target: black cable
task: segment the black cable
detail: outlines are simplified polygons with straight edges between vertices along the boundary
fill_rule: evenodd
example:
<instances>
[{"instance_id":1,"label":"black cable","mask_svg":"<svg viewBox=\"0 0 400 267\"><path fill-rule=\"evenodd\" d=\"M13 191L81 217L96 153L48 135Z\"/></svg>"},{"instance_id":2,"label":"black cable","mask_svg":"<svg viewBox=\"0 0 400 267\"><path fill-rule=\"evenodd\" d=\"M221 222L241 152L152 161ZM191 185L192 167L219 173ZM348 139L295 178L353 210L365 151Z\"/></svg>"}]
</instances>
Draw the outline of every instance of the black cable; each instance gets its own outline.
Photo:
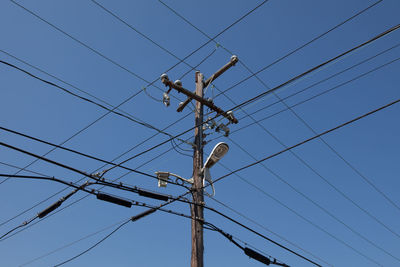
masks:
<instances>
[{"instance_id":1,"label":"black cable","mask_svg":"<svg viewBox=\"0 0 400 267\"><path fill-rule=\"evenodd\" d=\"M47 24L65 35L81 45L115 65L133 75L139 79L149 84L145 87L153 86L159 88L153 84L158 80L158 78L151 82L146 81L145 79L139 76L108 57L76 38L64 31L60 28L49 22L25 7L13 0L9 0L13 3L23 9L43 22ZM216 38L221 35L249 15L266 3L266 2L270 0L265 0L254 8L249 11L238 19L225 28L211 39L190 53L181 60L169 68L164 72L167 72L173 69L185 60L190 57L209 43ZM136 93L137 94L143 91L141 90ZM124 101L124 103L130 100L130 97L128 100ZM118 107L123 104L121 104L116 107Z\"/></svg>"},{"instance_id":2,"label":"black cable","mask_svg":"<svg viewBox=\"0 0 400 267\"><path fill-rule=\"evenodd\" d=\"M42 139L36 138L20 132L13 130L0 126L0 130L6 131L10 133L24 137L35 141L61 149L70 152L98 161L99 161L106 164L116 166L117 164L114 163L91 155L80 152L79 151L68 148L51 143ZM158 177L154 175L148 174L144 172L133 169L122 165L118 165L119 169L120 168L149 177L158 180ZM44 160L37 155L34 155L34 157ZM171 182L171 184L178 185L177 183ZM87 176L91 178L92 178L93 175ZM53 164L55 163L51 162L49 162Z\"/></svg>"},{"instance_id":3,"label":"black cable","mask_svg":"<svg viewBox=\"0 0 400 267\"><path fill-rule=\"evenodd\" d=\"M13 228L4 234L0 236L0 240L1 240L10 234L18 229L23 227L29 224L37 218L37 216L34 217L29 220L25 221L21 224Z\"/></svg>"},{"instance_id":4,"label":"black cable","mask_svg":"<svg viewBox=\"0 0 400 267\"><path fill-rule=\"evenodd\" d=\"M87 173L81 170L75 168L56 161L46 158L28 151L22 149L0 141L0 145L22 153L37 158L41 160L52 164L69 170L87 177L99 182L103 182L103 180L96 176L92 174ZM174 181L169 181L169 183L179 186L184 187L184 186L178 183L172 182ZM148 174L145 175L147 176L158 180L159 179L155 176ZM107 161L107 164L117 165L115 164L110 162L109 164ZM134 171L133 169L127 168L130 171ZM121 168L121 165L117 166ZM102 161L104 160L96 159ZM137 171L135 170L135 172L139 172ZM102 175L105 173L104 171Z\"/></svg>"},{"instance_id":5,"label":"black cable","mask_svg":"<svg viewBox=\"0 0 400 267\"><path fill-rule=\"evenodd\" d=\"M246 226L224 214L220 212L213 208L203 205L200 206L202 206L207 209L216 213L246 229L254 233L275 244L304 259L306 259L305 257L282 245ZM197 205L201 204L196 204L190 201L184 199L183 197L190 192L190 191L180 196L176 197L174 197L170 196L168 201L163 203L159 206L160 208L171 203L175 201L179 201L185 203ZM124 184L114 184L104 181L100 181L97 183L104 183L105 186L110 186L121 189L127 189L129 187L122 185ZM46 177L24 176L16 176L14 177L18 177L25 178L23 177L32 178L42 179L49 180L53 180L50 178ZM84 189L81 191L84 191L90 194L94 194L94 192L89 190ZM134 201L133 200L133 204L139 205L140 202ZM0 174L0 176L5 176L9 174L2 175L4 174ZM62 181L58 179L54 181ZM132 190L127 190L130 191Z\"/></svg>"},{"instance_id":6,"label":"black cable","mask_svg":"<svg viewBox=\"0 0 400 267\"><path fill-rule=\"evenodd\" d=\"M332 188L339 194L360 210L395 236L400 238L400 235L393 230L375 216L362 207L351 198L338 188L330 182L303 159L291 150L288 151L304 165L304 166L308 168L321 179ZM351 227L337 217L326 209L314 201L304 194L296 190L295 191L315 205L335 220L343 225L352 232L378 249L382 251L396 260L400 261L400 259L396 257L392 254L386 250L379 246ZM266 128L258 122L251 116L249 117L264 131L272 137L276 141L284 147L287 147L281 140L274 135ZM254 160L258 160L252 154L248 152L241 146L235 142L234 143L241 149ZM236 103L228 96L224 94L226 98L236 105ZM262 163L261 164L267 171L272 171ZM295 189L291 185L285 182L287 184L293 189ZM276 177L282 180L279 176ZM232 142L234 141L228 137Z\"/></svg>"},{"instance_id":7,"label":"black cable","mask_svg":"<svg viewBox=\"0 0 400 267\"><path fill-rule=\"evenodd\" d=\"M179 150L180 149L178 145L174 142L174 139L172 139L171 142L171 147L178 153L184 156L192 158L192 155L187 154Z\"/></svg>"},{"instance_id":8,"label":"black cable","mask_svg":"<svg viewBox=\"0 0 400 267\"><path fill-rule=\"evenodd\" d=\"M399 238L400 238L400 235L375 216L361 206L341 190L330 182L314 168L308 163L294 152L291 150L288 151L305 166L309 169L316 175L324 182L340 195L369 217L387 230L392 234ZM311 202L328 215L335 220L340 223L352 232L378 249L382 251L396 260L400 261L400 259L396 257L392 254L386 250L379 246L351 227L337 217L326 209L310 198L296 189L274 173L272 172L277 178L284 182L302 196ZM260 126L261 129L271 136L271 137L285 148L287 147L281 140L274 135L266 128L250 116L251 119ZM254 160L258 160L255 157L241 146L228 137L231 142L233 142L243 151ZM271 172L271 170L261 163L262 167L264 167L267 171ZM281 100L280 100L289 110L293 110ZM234 104L236 104L232 99L226 96ZM318 134L315 131L314 134ZM278 99L280 99L278 95Z\"/></svg>"},{"instance_id":9,"label":"black cable","mask_svg":"<svg viewBox=\"0 0 400 267\"><path fill-rule=\"evenodd\" d=\"M294 81L299 79L316 70L338 59L343 56L348 54L372 42L377 40L390 33L400 28L400 24L391 28L367 41L360 44L344 52L339 55L332 58L306 71L275 87L262 93L243 102L231 108L230 111L240 108L254 101L259 98L271 93ZM168 139L133 156L121 162L120 164L123 164L154 149L171 141ZM210 120L207 120L179 134L174 136L174 138L180 137L182 135L194 129L207 123ZM251 75L240 82L235 85L236 86L248 79L254 77ZM219 113L210 119L214 119L220 116ZM255 75L259 73L261 71L257 71ZM113 167L114 168L118 166L118 165ZM226 92L227 90L223 91Z\"/></svg>"},{"instance_id":10,"label":"black cable","mask_svg":"<svg viewBox=\"0 0 400 267\"><path fill-rule=\"evenodd\" d=\"M104 237L93 245L87 249L77 255L62 262L55 265L53 266L60 266L65 264L79 257L88 252L104 241L112 235L121 228L131 221L131 218L120 225L111 232Z\"/></svg>"},{"instance_id":11,"label":"black cable","mask_svg":"<svg viewBox=\"0 0 400 267\"><path fill-rule=\"evenodd\" d=\"M141 121L130 116L124 114L115 110L115 108L111 109L103 105L85 97L79 95L63 87L52 82L48 81L33 74L17 66L5 61L1 60L0 59L0 63L9 66L18 70L34 78L51 86L58 88L67 93L84 101L88 102L97 106L109 112L127 119L138 124L150 129L154 130L169 137L172 137L172 135L163 131L152 125L148 123L144 122ZM184 140L179 140L182 141Z\"/></svg>"},{"instance_id":12,"label":"black cable","mask_svg":"<svg viewBox=\"0 0 400 267\"><path fill-rule=\"evenodd\" d=\"M296 144L286 148L282 150L264 158L235 170L218 178L214 181L214 183L235 173L243 170L258 164L262 162L277 156L287 151L302 145L311 141L319 137L327 134L348 125L368 116L380 111L400 102L400 98L385 105L373 110L368 112L353 119L343 123L335 127L302 141Z\"/></svg>"},{"instance_id":13,"label":"black cable","mask_svg":"<svg viewBox=\"0 0 400 267\"><path fill-rule=\"evenodd\" d=\"M69 187L67 187L46 198L27 209L23 211L2 223L0 225L1 226L29 211L43 203L53 197L67 189ZM81 201L89 196L91 194L88 194L84 196L73 202L72 203L57 210L53 213L49 214L49 216L44 217L41 221L47 219L48 218ZM142 167L147 164L155 160L156 159L172 150L172 148L171 148L157 155L151 159L148 160L137 167L136 169ZM10 236L10 237L23 231L28 229L36 224L40 222L40 221L37 221L24 228ZM120 176L111 182L115 182L121 179L125 176L131 173L129 170L128 172ZM79 182L83 180L87 176L83 176L82 178L75 182ZM94 171L99 171L102 167L101 167ZM100 189L104 188L104 186L103 185ZM103 167L105 166L104 164Z\"/></svg>"},{"instance_id":14,"label":"black cable","mask_svg":"<svg viewBox=\"0 0 400 267\"><path fill-rule=\"evenodd\" d=\"M265 70L269 68L283 60L293 54L307 46L331 32L360 15L372 8L384 0L379 0L374 3L360 11L326 31L320 34L309 41L300 46L281 57L268 65L264 67L256 73L252 73L252 76L245 79L246 80L254 76L260 72ZM197 27L187 19L172 8L162 1L157 0L168 9L187 23L198 31L203 35L217 44L220 45L206 33ZM222 94L245 81L243 80L238 83L222 92ZM222 46L222 48L232 55L235 54L226 48L227 47ZM243 65L242 60L238 62ZM246 66L245 68L249 69Z\"/></svg>"},{"instance_id":15,"label":"black cable","mask_svg":"<svg viewBox=\"0 0 400 267\"><path fill-rule=\"evenodd\" d=\"M183 217L188 219L201 221L205 225L209 226L211 231L212 230L216 231L220 233L225 237L230 236L229 240L243 250L245 249L236 242L237 241L232 240L232 235L228 234L221 229L217 227L213 224L200 219L194 218L188 215L170 210L165 209L159 206L158 207L141 202L137 202L133 201L133 205L134 204L138 206L150 208L148 210L138 215L132 217L127 220L120 225L115 229L93 245L87 249L73 257L59 264L54 266L60 266L77 258L81 256L89 251L104 241L121 228L129 222L131 221L135 221L155 211L155 210L159 210L163 212L172 214ZM276 259L272 260L276 263ZM316 265L319 266L321 265Z\"/></svg>"},{"instance_id":16,"label":"black cable","mask_svg":"<svg viewBox=\"0 0 400 267\"><path fill-rule=\"evenodd\" d=\"M281 235L269 229L264 225L252 219L240 212L212 196L208 195L209 198L214 201L233 212L243 218L263 229L268 232L271 233L281 239L288 243L294 247L295 247L310 255L321 262L325 263L326 265L333 266L333 265L324 260L307 250L306 250L298 245L287 239ZM235 174L236 176L244 182L247 183L261 191L263 191L262 189L255 185L251 183L242 177L237 174ZM229 171L233 171L227 167L219 162L219 164Z\"/></svg>"},{"instance_id":17,"label":"black cable","mask_svg":"<svg viewBox=\"0 0 400 267\"><path fill-rule=\"evenodd\" d=\"M308 86L285 97L281 98L282 101L293 97L310 89L337 76L346 72L367 62L396 48L400 46L400 43L399 43L395 45L378 53L359 62L350 66L350 67L335 73L327 77ZM250 113L249 114L249 115L253 115L272 106L281 102L281 101L276 101L256 110ZM358 76L354 79L356 79L360 78L372 72L392 63L394 63L392 61L388 63L380 66L362 75ZM245 118L249 116L247 115L246 115L238 119L241 120Z\"/></svg>"},{"instance_id":18,"label":"black cable","mask_svg":"<svg viewBox=\"0 0 400 267\"><path fill-rule=\"evenodd\" d=\"M97 231L87 235L79 239L62 246L49 252L45 254L28 261L24 263L19 265L20 267L28 265L38 260L46 257L56 252L71 246L81 241L91 237L112 227L122 224L125 220L118 222L111 225L109 225Z\"/></svg>"},{"instance_id":19,"label":"black cable","mask_svg":"<svg viewBox=\"0 0 400 267\"><path fill-rule=\"evenodd\" d=\"M252 102L285 86L291 83L324 66L348 54L381 38L390 33L399 29L400 28L400 24L398 24L381 33L370 39L344 52L306 71L277 86L258 95L252 98L245 101L230 110L233 110L246 105ZM223 92L225 92L237 86L247 80L253 77L263 71L265 67L255 72L251 75L232 86Z\"/></svg>"},{"instance_id":20,"label":"black cable","mask_svg":"<svg viewBox=\"0 0 400 267\"><path fill-rule=\"evenodd\" d=\"M106 57L97 51L78 40L64 31L49 22L38 16L24 7L14 1L11 1L15 4L19 6L49 25L53 27L57 30L94 52L107 59ZM107 112L107 113L101 116L97 119L61 143L62 146L64 144L79 134L84 131L97 122L109 114L111 112ZM142 91L139 91L129 97L118 105L113 108L113 110L117 109L125 103L129 101ZM227 30L245 17L241 17L241 18L226 28L215 37L215 38ZM207 44L207 43L197 49L184 58L184 60L191 56ZM171 70L181 63L179 62L172 66L164 72ZM147 85L147 87L153 85L159 79L157 78ZM26 168L38 161L34 159L34 161L27 165ZM45 156L55 150L55 148L44 154ZM261 4L254 9L246 15L246 16L261 6ZM4 179L0 184L4 183L8 179ZM190 114L188 113L185 117ZM119 67L123 67L119 65Z\"/></svg>"},{"instance_id":21,"label":"black cable","mask_svg":"<svg viewBox=\"0 0 400 267\"><path fill-rule=\"evenodd\" d=\"M400 60L400 57L397 58L372 69L357 76L330 88L323 91L319 93L294 104L288 107L293 108L300 105L301 105L318 97L337 89L341 87L357 80L371 73L389 65L396 62L396 61ZM283 109L272 114L257 120L259 122L266 120L275 116L289 109L287 108L283 108ZM236 129L229 134L231 134L235 133L248 127L255 124L255 122L246 125L237 129ZM293 94L289 96L281 99L286 99L293 96ZM275 102L278 103L280 102Z\"/></svg>"},{"instance_id":22,"label":"black cable","mask_svg":"<svg viewBox=\"0 0 400 267\"><path fill-rule=\"evenodd\" d=\"M60 206L60 205L74 194L80 190L89 193L93 194L93 192L85 189L86 186L94 184L95 183L90 183L88 182L82 185L78 186L72 183L69 183L65 181L52 177L51 178L47 177L43 177L23 175L0 174L1 177L23 178L34 179L45 180L49 180L64 184L75 188L73 191L61 198L50 206L44 210L38 213L37 215L30 219L13 228L6 233L0 236L0 241L1 241L7 236L18 229L24 227L28 225L33 221L38 218L42 218Z\"/></svg>"},{"instance_id":23,"label":"black cable","mask_svg":"<svg viewBox=\"0 0 400 267\"><path fill-rule=\"evenodd\" d=\"M378 110L374 111L375 112ZM393 102L393 104L394 104L394 103ZM384 108L384 107L383 106L383 108ZM372 114L372 113L371 112L371 114ZM343 126L344 126L344 125L343 124ZM237 169L237 171L238 171L238 170Z\"/></svg>"}]
</instances>

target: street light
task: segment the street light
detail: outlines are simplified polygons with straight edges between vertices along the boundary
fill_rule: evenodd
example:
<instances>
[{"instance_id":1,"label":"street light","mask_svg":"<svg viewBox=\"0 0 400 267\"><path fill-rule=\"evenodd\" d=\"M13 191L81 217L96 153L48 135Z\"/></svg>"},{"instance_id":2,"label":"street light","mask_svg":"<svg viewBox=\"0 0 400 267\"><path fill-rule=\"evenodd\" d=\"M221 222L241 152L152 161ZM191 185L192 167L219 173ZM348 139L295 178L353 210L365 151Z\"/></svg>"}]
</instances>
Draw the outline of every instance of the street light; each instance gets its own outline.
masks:
<instances>
[{"instance_id":1,"label":"street light","mask_svg":"<svg viewBox=\"0 0 400 267\"><path fill-rule=\"evenodd\" d=\"M223 142L219 142L221 143L216 144L207 159L201 171L203 175L203 186L206 180L211 186L213 191L213 195L215 195L215 190L211 179L210 168L213 166L228 152L229 148L228 144ZM193 184L193 178L187 179L183 178L178 175L168 172L157 171L156 173L158 180L158 187L166 187L170 176L174 176L176 178L176 182L181 181L181 183L185 182Z\"/></svg>"},{"instance_id":2,"label":"street light","mask_svg":"<svg viewBox=\"0 0 400 267\"><path fill-rule=\"evenodd\" d=\"M216 195L215 194L215 189L212 182L211 177L210 168L216 164L221 158L225 156L229 149L229 145L223 142L219 142L221 143L216 144L206 161L203 168L202 167L203 179L203 186L205 185L205 181L207 181L211 186L213 191L212 196Z\"/></svg>"}]
</instances>

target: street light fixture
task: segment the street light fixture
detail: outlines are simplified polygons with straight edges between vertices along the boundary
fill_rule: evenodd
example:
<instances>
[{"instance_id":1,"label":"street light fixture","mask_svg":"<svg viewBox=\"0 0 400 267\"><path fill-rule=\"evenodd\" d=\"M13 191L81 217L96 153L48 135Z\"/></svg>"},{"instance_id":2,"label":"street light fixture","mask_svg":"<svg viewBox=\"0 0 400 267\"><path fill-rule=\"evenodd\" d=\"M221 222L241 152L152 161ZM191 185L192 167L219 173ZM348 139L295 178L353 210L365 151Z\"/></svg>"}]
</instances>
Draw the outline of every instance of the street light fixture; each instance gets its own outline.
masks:
<instances>
[{"instance_id":1,"label":"street light fixture","mask_svg":"<svg viewBox=\"0 0 400 267\"><path fill-rule=\"evenodd\" d=\"M225 156L229 149L229 148L228 144L224 142L221 142L216 144L206 161L203 168L202 167L203 179L203 186L205 185L205 181L207 181L211 186L213 192L212 195L213 197L215 194L215 189L212 182L211 177L210 168L216 164L221 158Z\"/></svg>"},{"instance_id":2,"label":"street light fixture","mask_svg":"<svg viewBox=\"0 0 400 267\"><path fill-rule=\"evenodd\" d=\"M229 145L223 142L221 142L216 144L206 161L201 171L203 175L203 186L206 180L211 186L213 191L213 195L215 195L215 190L211 179L210 168L216 164L221 158L225 156L229 149ZM166 187L170 176L174 176L176 178L176 182L181 181L182 183L185 182L193 184L193 178L187 179L183 178L178 175L168 172L157 171L156 173L158 180L158 187Z\"/></svg>"}]
</instances>

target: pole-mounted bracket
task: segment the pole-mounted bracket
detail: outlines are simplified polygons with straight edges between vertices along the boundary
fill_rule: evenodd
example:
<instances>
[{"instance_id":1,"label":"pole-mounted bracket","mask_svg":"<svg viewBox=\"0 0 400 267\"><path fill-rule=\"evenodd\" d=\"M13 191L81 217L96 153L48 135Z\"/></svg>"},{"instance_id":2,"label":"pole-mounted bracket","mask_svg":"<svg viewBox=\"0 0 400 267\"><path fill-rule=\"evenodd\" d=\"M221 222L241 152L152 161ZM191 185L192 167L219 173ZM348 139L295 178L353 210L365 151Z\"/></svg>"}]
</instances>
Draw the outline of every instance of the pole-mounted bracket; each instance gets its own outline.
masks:
<instances>
[{"instance_id":1,"label":"pole-mounted bracket","mask_svg":"<svg viewBox=\"0 0 400 267\"><path fill-rule=\"evenodd\" d=\"M229 120L233 123L238 123L238 120L233 116L232 112L226 112L222 110L222 109L218 107L211 101L207 99L205 99L201 97L187 89L183 88L180 84L181 83L175 83L170 80L169 79L167 75L168 74L162 74L160 78L161 78L162 83L169 88L168 92L172 89L174 89L181 93L182 93L188 96L189 98L194 99L198 101L212 110L223 116Z\"/></svg>"},{"instance_id":2,"label":"pole-mounted bracket","mask_svg":"<svg viewBox=\"0 0 400 267\"><path fill-rule=\"evenodd\" d=\"M230 61L225 65L217 71L209 78L205 81L204 82L204 87L206 87L212 82L220 76L231 67L235 65L238 61L238 57L236 55L232 55ZM185 101L180 103L178 108L177 109L178 112L180 112L189 104L192 99L191 97L188 97Z\"/></svg>"}]
</instances>

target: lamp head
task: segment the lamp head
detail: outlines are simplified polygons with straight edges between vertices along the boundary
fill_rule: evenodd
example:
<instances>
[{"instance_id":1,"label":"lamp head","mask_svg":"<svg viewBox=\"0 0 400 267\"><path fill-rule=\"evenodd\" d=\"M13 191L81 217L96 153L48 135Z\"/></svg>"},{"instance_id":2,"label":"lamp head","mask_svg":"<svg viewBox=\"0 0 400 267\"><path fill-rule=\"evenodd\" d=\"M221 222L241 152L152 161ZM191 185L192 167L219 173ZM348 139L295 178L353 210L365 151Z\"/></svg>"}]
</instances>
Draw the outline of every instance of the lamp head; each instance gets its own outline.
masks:
<instances>
[{"instance_id":1,"label":"lamp head","mask_svg":"<svg viewBox=\"0 0 400 267\"><path fill-rule=\"evenodd\" d=\"M214 165L228 152L229 148L228 144L224 143L225 142L221 142L217 144L216 144L206 161L204 165L204 168L210 168Z\"/></svg>"}]
</instances>

